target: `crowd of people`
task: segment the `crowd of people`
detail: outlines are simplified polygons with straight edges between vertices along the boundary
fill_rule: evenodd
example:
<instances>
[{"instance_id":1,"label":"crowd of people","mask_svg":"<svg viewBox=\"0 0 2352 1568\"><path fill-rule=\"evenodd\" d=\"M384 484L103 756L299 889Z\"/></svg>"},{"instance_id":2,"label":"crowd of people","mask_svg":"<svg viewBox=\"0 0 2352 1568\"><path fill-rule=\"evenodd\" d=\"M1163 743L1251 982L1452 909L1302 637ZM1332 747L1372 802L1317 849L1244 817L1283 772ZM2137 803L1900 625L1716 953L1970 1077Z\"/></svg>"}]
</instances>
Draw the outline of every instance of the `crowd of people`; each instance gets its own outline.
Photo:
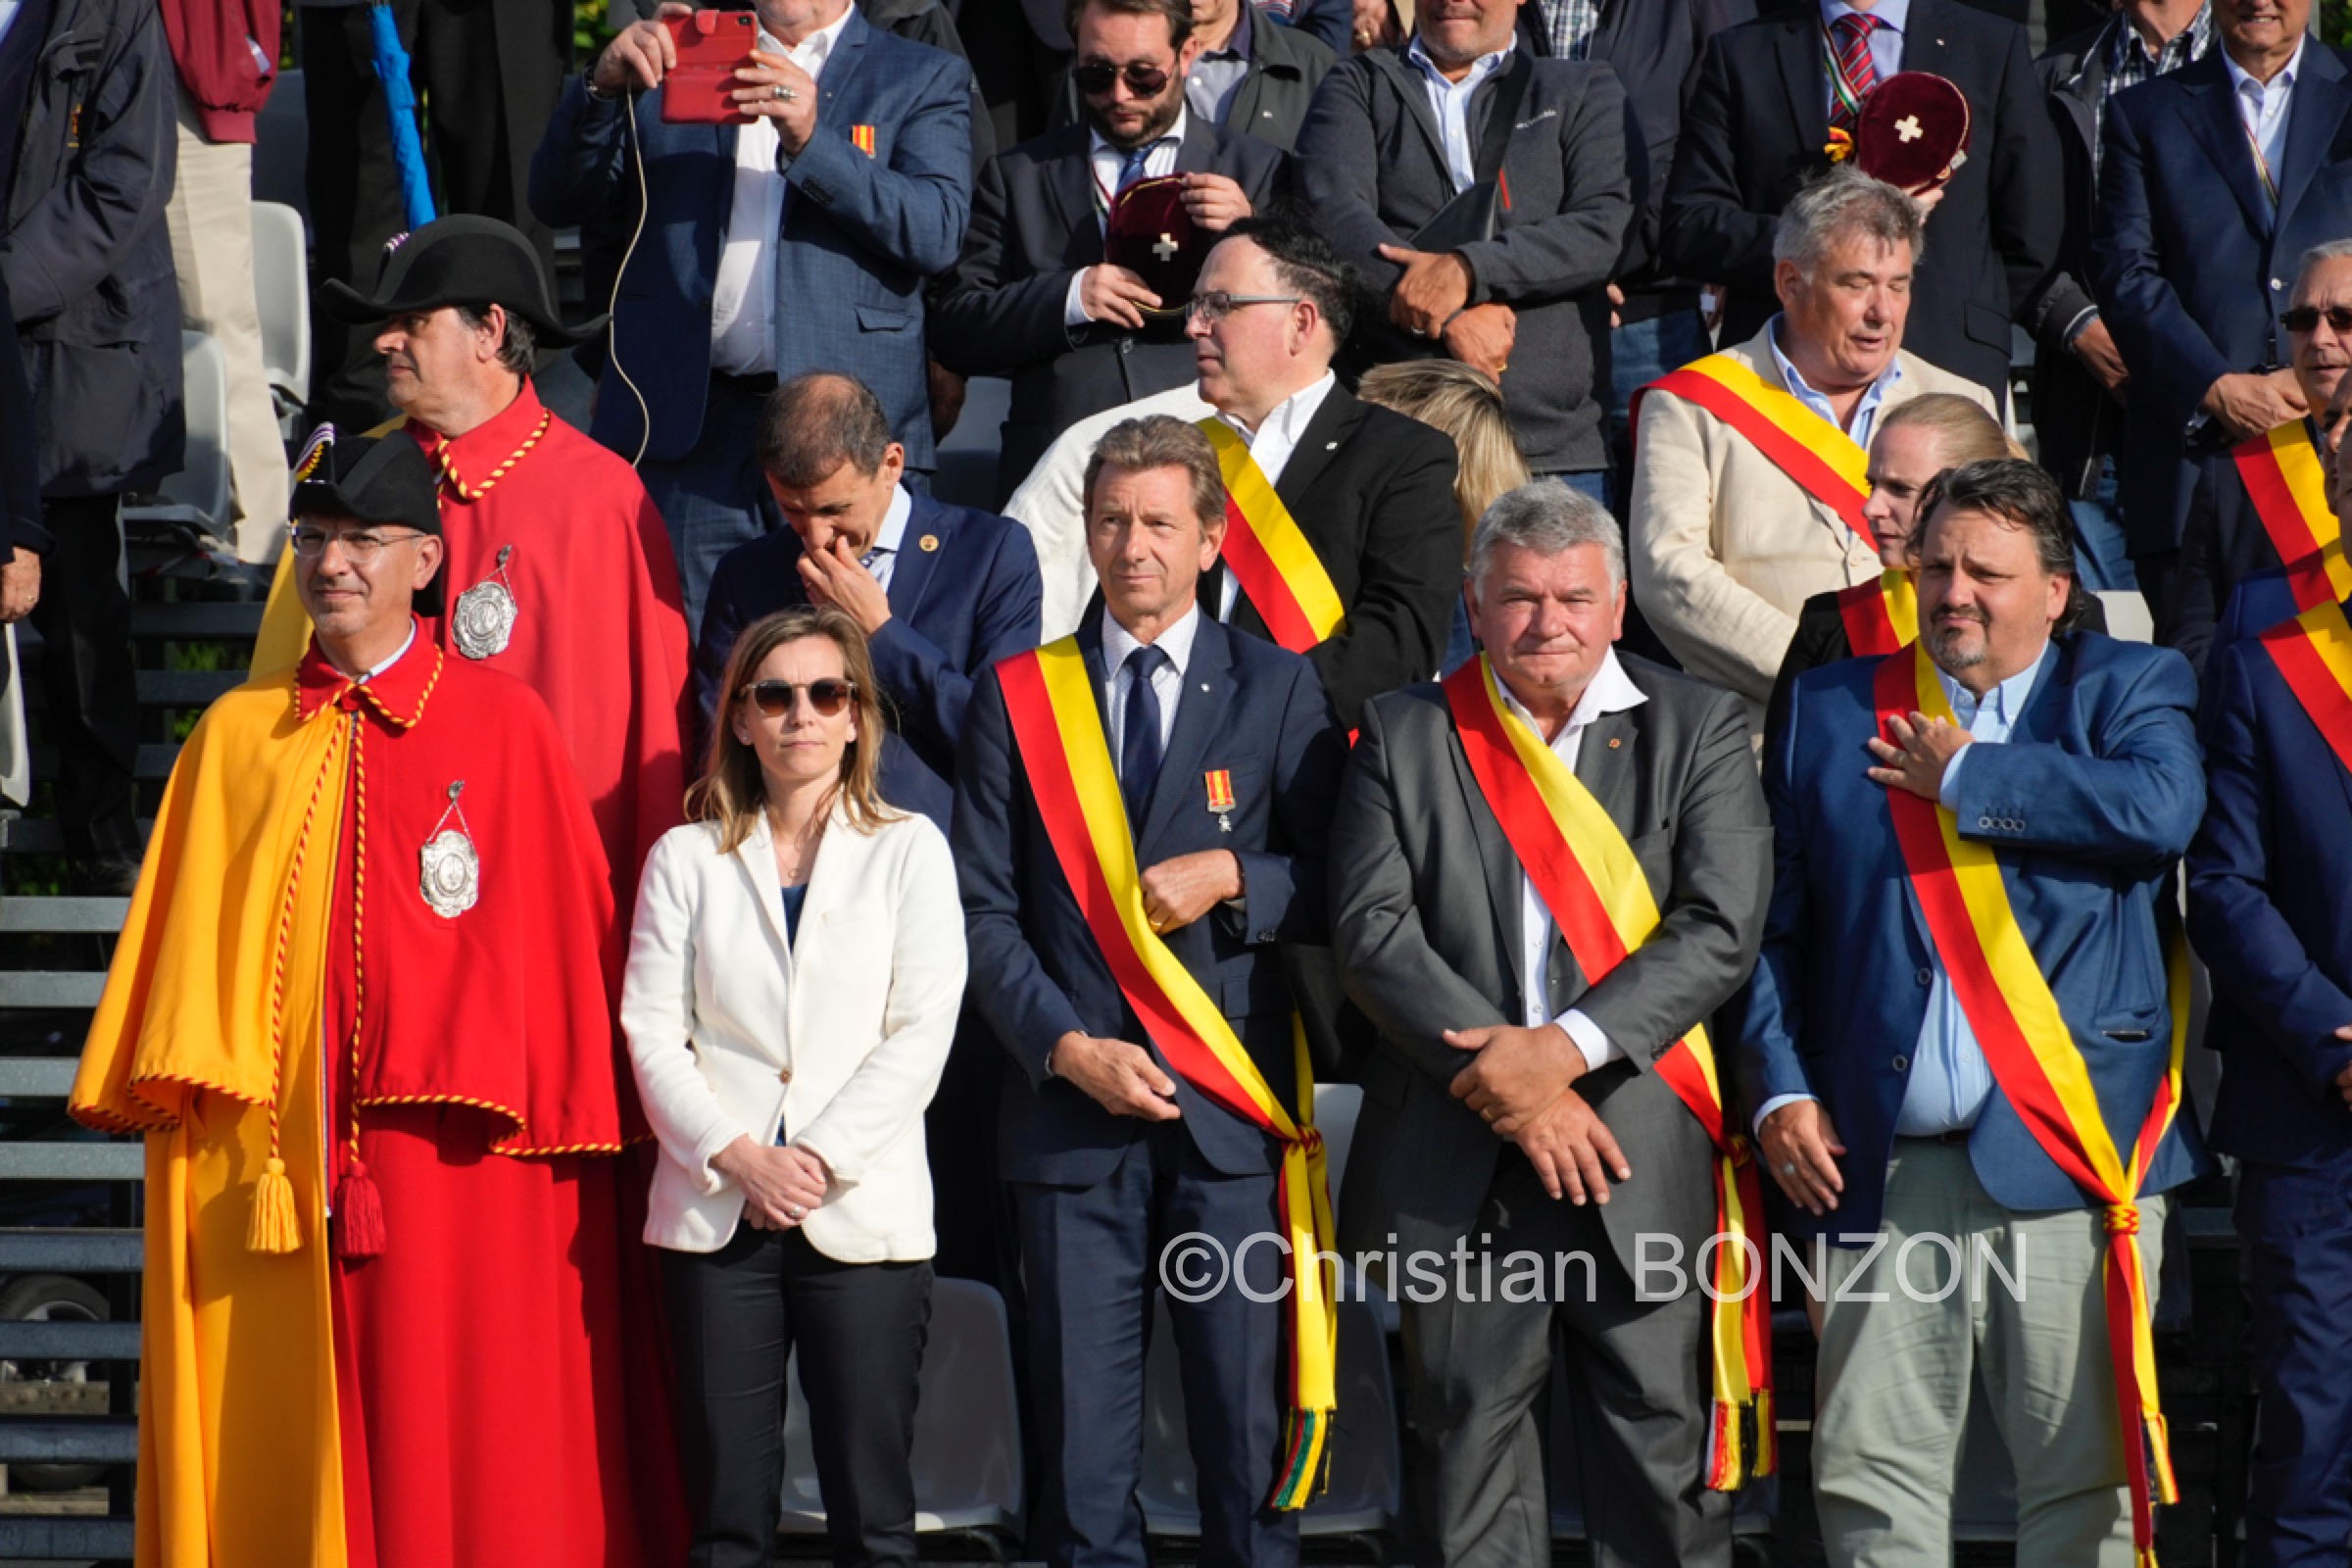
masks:
<instances>
[{"instance_id":1,"label":"crowd of people","mask_svg":"<svg viewBox=\"0 0 2352 1568\"><path fill-rule=\"evenodd\" d=\"M448 218L399 228L364 6L302 11L321 321L317 429L289 469L256 430L232 207L278 20L183 0L28 0L0 12L0 83L17 85L0 263L21 352L0 355L1 615L38 627L57 806L75 886L131 897L71 1106L149 1149L137 1548L141 1563L763 1563L779 1521L786 1361L796 1356L836 1561L915 1561L914 1418L935 1275L990 1282L1010 1309L1033 1456L1026 1545L1051 1564L1142 1564L1146 1348L1160 1308L1174 1335L1206 1562L1290 1564L1340 1415L1333 1312L1369 1281L1400 1314L1410 1551L1464 1568L1549 1560L1541 1409L1559 1366L1596 1562L1728 1565L1733 1494L1776 1467L1769 1304L1803 1302L1819 1342L1812 1494L1833 1563L1947 1562L1962 1423L1978 1383L2017 1467L2019 1561L2147 1566L2173 1476L2151 1340L2169 1195L2232 1157L2261 1400L2246 1519L2250 1562L2340 1564L2352 1526L2352 1406L2334 1367L2351 1305L2352 777L2352 583L2337 519L2352 383L2352 59L2310 32L2309 0L2117 0L2045 54L1990 0L755 0L731 70L688 71L712 13L662 3L576 72L508 7L402 6ZM141 842L120 506L177 463L176 327L226 322L236 552L274 578L250 678L200 720ZM1009 380L993 512L933 496L941 443L974 375ZM1870 110L1939 82L1966 103L1942 165L1891 183L1868 144ZM2211 973L2219 1096L2196 1107L2185 1085L2190 963ZM567 350L598 383L585 431L541 400L535 370ZM1341 1079L1363 1096L1346 1169L1328 1168L1313 1089ZM591 318L557 308L550 234L577 227ZM2109 638L2101 592L2134 589L2153 641Z\"/></svg>"}]
</instances>

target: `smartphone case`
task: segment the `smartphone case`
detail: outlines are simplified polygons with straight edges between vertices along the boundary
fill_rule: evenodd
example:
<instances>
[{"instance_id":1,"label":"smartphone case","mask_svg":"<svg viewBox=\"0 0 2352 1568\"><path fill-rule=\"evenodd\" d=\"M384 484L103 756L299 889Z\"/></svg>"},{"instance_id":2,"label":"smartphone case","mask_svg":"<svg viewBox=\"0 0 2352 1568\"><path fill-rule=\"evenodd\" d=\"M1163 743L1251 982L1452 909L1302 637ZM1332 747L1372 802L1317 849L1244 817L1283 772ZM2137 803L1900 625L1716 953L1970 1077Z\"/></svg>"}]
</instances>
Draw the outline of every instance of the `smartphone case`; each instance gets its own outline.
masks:
<instances>
[{"instance_id":1,"label":"smartphone case","mask_svg":"<svg viewBox=\"0 0 2352 1568\"><path fill-rule=\"evenodd\" d=\"M671 32L678 63L663 78L662 121L676 123L739 123L749 119L731 95L741 86L732 74L747 63L758 36L758 19L752 11L703 9L690 16L665 19L663 24Z\"/></svg>"}]
</instances>

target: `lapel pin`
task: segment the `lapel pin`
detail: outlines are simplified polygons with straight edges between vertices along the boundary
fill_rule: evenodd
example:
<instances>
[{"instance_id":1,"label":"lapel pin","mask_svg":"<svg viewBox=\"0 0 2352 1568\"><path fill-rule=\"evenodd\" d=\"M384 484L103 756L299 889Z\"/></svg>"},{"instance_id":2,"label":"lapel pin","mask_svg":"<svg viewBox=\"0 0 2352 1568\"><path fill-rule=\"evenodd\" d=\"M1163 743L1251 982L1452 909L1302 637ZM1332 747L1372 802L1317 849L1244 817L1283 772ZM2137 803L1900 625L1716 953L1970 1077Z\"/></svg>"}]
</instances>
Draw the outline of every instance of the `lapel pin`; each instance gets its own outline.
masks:
<instances>
[{"instance_id":1,"label":"lapel pin","mask_svg":"<svg viewBox=\"0 0 2352 1568\"><path fill-rule=\"evenodd\" d=\"M1623 743L1621 738L1611 738L1608 743L1610 749L1620 749Z\"/></svg>"},{"instance_id":2,"label":"lapel pin","mask_svg":"<svg viewBox=\"0 0 2352 1568\"><path fill-rule=\"evenodd\" d=\"M1335 451L1341 443L1336 439L1327 442L1325 451Z\"/></svg>"},{"instance_id":3,"label":"lapel pin","mask_svg":"<svg viewBox=\"0 0 2352 1568\"><path fill-rule=\"evenodd\" d=\"M1205 772L1204 777L1207 809L1217 816L1221 833L1230 833L1232 829L1230 817L1235 806L1229 769L1213 769Z\"/></svg>"},{"instance_id":4,"label":"lapel pin","mask_svg":"<svg viewBox=\"0 0 2352 1568\"><path fill-rule=\"evenodd\" d=\"M939 548L939 538L934 534L925 533L918 542L920 550L926 553L936 552Z\"/></svg>"}]
</instances>

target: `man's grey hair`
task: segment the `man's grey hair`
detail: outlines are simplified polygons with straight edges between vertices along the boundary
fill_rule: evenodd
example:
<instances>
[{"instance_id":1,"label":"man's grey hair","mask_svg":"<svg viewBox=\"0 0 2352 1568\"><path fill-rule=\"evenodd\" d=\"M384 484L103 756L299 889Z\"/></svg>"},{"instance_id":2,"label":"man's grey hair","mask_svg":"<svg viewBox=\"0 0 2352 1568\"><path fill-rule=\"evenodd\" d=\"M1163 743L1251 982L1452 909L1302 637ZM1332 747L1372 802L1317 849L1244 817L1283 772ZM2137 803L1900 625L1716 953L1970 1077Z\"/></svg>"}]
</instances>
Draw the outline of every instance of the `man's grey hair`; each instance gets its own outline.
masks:
<instances>
[{"instance_id":1,"label":"man's grey hair","mask_svg":"<svg viewBox=\"0 0 2352 1568\"><path fill-rule=\"evenodd\" d=\"M1914 200L1892 185L1867 175L1849 165L1837 165L1802 187L1778 218L1772 250L1776 262L1788 261L1808 276L1837 242L1854 235L1875 239L1889 248L1909 246L1915 265L1924 252L1924 227Z\"/></svg>"},{"instance_id":2,"label":"man's grey hair","mask_svg":"<svg viewBox=\"0 0 2352 1568\"><path fill-rule=\"evenodd\" d=\"M1540 479L1506 492L1494 500L1482 515L1473 536L1466 575L1475 583L1481 583L1496 550L1512 545L1548 558L1579 546L1595 545L1601 548L1612 592L1626 581L1626 559L1621 533L1615 520L1598 501L1555 479Z\"/></svg>"},{"instance_id":3,"label":"man's grey hair","mask_svg":"<svg viewBox=\"0 0 2352 1568\"><path fill-rule=\"evenodd\" d=\"M2352 259L2352 238L2342 238L2322 243L2306 250L2299 259L2297 282L2317 266L2330 261Z\"/></svg>"}]
</instances>

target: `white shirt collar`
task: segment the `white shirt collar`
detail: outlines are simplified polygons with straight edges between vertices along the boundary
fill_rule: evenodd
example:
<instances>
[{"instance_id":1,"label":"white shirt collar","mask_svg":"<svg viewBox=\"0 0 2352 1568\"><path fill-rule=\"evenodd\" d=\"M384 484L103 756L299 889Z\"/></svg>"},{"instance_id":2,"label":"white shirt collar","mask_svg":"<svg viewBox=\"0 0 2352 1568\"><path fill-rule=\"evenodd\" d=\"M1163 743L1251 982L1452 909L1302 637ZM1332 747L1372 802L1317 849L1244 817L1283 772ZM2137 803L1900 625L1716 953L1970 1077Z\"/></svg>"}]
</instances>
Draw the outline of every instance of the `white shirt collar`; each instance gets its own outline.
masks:
<instances>
[{"instance_id":1,"label":"white shirt collar","mask_svg":"<svg viewBox=\"0 0 2352 1568\"><path fill-rule=\"evenodd\" d=\"M1554 749L1601 715L1626 710L1646 703L1648 697L1630 679L1612 647L1605 651L1601 662L1556 736L1549 743ZM1507 707L1541 738L1544 730L1529 710L1521 704L1497 672L1495 679Z\"/></svg>"},{"instance_id":2,"label":"white shirt collar","mask_svg":"<svg viewBox=\"0 0 2352 1568\"><path fill-rule=\"evenodd\" d=\"M1123 162L1130 150L1116 147L1105 139L1101 132L1090 127L1090 154L1096 161L1107 157L1117 162ZM1188 130L1189 107L1180 107L1178 117L1148 148L1155 148L1162 143L1173 142L1179 149Z\"/></svg>"},{"instance_id":3,"label":"white shirt collar","mask_svg":"<svg viewBox=\"0 0 2352 1568\"><path fill-rule=\"evenodd\" d=\"M1201 617L1198 597L1180 619L1166 628L1152 644L1168 657L1174 673L1181 678L1187 668ZM1143 645L1118 622L1106 604L1102 618L1102 645L1105 675L1113 679L1130 655Z\"/></svg>"},{"instance_id":4,"label":"white shirt collar","mask_svg":"<svg viewBox=\"0 0 2352 1568\"><path fill-rule=\"evenodd\" d=\"M1977 715L1988 709L2005 731L2016 723L2034 684L2050 657L2053 644L2046 639L2037 658L2024 669L2001 682L1982 699L1964 688L1937 664L1936 673L1946 699L1964 728L1972 725Z\"/></svg>"},{"instance_id":5,"label":"white shirt collar","mask_svg":"<svg viewBox=\"0 0 2352 1568\"><path fill-rule=\"evenodd\" d=\"M2251 86L2260 94L2280 91L2291 92L2308 40L2307 33L2299 39L2294 53L2284 67L2266 84L2260 82L2237 65L2225 49L2220 50L2234 95Z\"/></svg>"},{"instance_id":6,"label":"white shirt collar","mask_svg":"<svg viewBox=\"0 0 2352 1568\"><path fill-rule=\"evenodd\" d=\"M1336 373L1327 369L1321 376L1289 396L1268 413L1254 431L1237 416L1220 410L1216 416L1249 442L1261 433L1277 432L1287 448L1294 448L1336 384Z\"/></svg>"},{"instance_id":7,"label":"white shirt collar","mask_svg":"<svg viewBox=\"0 0 2352 1568\"><path fill-rule=\"evenodd\" d=\"M811 33L796 46L788 46L761 27L759 36L761 51L787 55L813 78L819 77L851 16L858 8L853 4L845 7L842 15L833 23Z\"/></svg>"},{"instance_id":8,"label":"white shirt collar","mask_svg":"<svg viewBox=\"0 0 2352 1568\"><path fill-rule=\"evenodd\" d=\"M1433 84L1447 92L1467 92L1507 64L1515 51L1515 39L1497 52L1479 57L1459 82L1448 80L1424 49L1417 32L1408 45L1405 57L1420 70Z\"/></svg>"},{"instance_id":9,"label":"white shirt collar","mask_svg":"<svg viewBox=\"0 0 2352 1568\"><path fill-rule=\"evenodd\" d=\"M417 625L416 618L412 614L407 636L397 651L384 660L354 677L354 683L364 685L393 667L409 653L416 640Z\"/></svg>"},{"instance_id":10,"label":"white shirt collar","mask_svg":"<svg viewBox=\"0 0 2352 1568\"><path fill-rule=\"evenodd\" d=\"M911 497L902 484L894 487L893 495L885 516L869 549L894 553L902 551L905 532L911 514Z\"/></svg>"}]
</instances>

